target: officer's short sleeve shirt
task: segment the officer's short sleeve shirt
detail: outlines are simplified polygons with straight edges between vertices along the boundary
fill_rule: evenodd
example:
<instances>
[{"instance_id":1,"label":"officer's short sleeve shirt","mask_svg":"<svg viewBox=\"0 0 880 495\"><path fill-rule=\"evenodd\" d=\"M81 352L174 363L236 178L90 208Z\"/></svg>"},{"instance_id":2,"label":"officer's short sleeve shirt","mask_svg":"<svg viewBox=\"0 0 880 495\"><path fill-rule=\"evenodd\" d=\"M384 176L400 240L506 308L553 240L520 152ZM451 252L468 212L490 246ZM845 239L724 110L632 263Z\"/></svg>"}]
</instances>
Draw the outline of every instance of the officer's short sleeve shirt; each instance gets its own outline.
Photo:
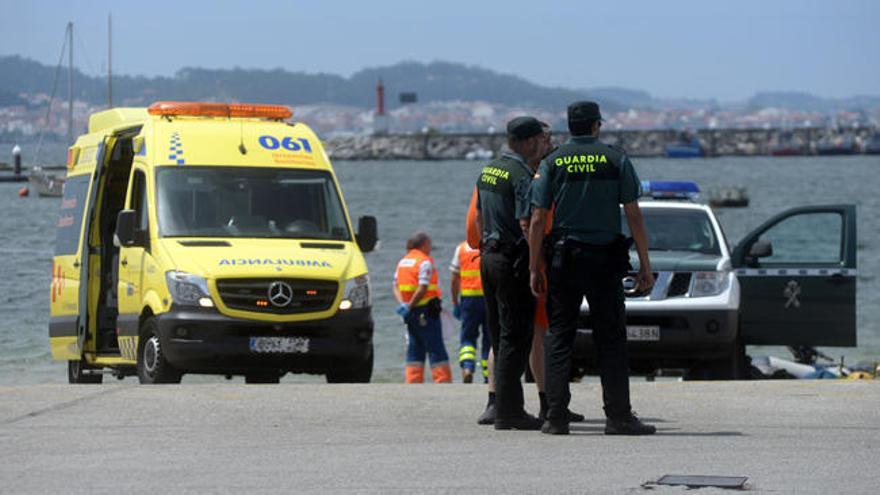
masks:
<instances>
[{"instance_id":1,"label":"officer's short sleeve shirt","mask_svg":"<svg viewBox=\"0 0 880 495\"><path fill-rule=\"evenodd\" d=\"M530 201L535 207L554 210L552 230L553 234L592 244L608 244L621 234L620 204L629 203L637 199L640 193L640 182L630 161L622 151L602 143L595 137L574 137L542 161L532 185Z\"/></svg>"},{"instance_id":2,"label":"officer's short sleeve shirt","mask_svg":"<svg viewBox=\"0 0 880 495\"><path fill-rule=\"evenodd\" d=\"M538 208L548 209L552 206L553 198L550 181L550 164L547 160L543 160L540 164L537 172L530 186L530 200L531 204Z\"/></svg>"},{"instance_id":3,"label":"officer's short sleeve shirt","mask_svg":"<svg viewBox=\"0 0 880 495\"><path fill-rule=\"evenodd\" d=\"M619 200L620 204L626 204L636 200L641 194L641 190L640 181L631 162L625 154L622 159L620 177Z\"/></svg>"},{"instance_id":4,"label":"officer's short sleeve shirt","mask_svg":"<svg viewBox=\"0 0 880 495\"><path fill-rule=\"evenodd\" d=\"M532 171L521 157L512 153L504 153L501 157L487 164L481 171L477 180L478 198L478 206L482 214L483 224L482 239L487 240L496 240L505 243L516 243L524 237L518 219L527 218L530 213L529 191L533 175Z\"/></svg>"}]
</instances>

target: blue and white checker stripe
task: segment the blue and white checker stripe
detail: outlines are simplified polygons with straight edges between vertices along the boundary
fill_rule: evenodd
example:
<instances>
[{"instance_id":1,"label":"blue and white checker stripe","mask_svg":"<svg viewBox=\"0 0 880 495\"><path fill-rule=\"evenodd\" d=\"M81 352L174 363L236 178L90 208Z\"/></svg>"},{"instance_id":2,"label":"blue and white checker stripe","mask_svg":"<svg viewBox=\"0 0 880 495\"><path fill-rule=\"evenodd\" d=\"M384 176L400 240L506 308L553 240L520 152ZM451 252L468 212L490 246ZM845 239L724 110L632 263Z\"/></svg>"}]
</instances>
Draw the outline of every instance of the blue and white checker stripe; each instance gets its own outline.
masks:
<instances>
[{"instance_id":1,"label":"blue and white checker stripe","mask_svg":"<svg viewBox=\"0 0 880 495\"><path fill-rule=\"evenodd\" d=\"M180 137L179 132L176 131L172 133L169 145L169 154L168 159L174 161L176 164L181 165L185 164L184 151Z\"/></svg>"}]
</instances>

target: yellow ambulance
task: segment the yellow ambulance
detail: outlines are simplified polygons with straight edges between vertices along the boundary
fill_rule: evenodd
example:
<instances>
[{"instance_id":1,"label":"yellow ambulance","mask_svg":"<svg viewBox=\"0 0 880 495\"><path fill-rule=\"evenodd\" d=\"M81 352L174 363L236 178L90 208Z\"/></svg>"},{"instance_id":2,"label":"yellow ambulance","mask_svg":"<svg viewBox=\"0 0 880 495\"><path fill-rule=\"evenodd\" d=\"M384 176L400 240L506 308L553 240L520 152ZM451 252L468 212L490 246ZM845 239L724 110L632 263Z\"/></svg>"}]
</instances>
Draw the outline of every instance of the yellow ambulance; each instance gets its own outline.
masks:
<instances>
[{"instance_id":1,"label":"yellow ambulance","mask_svg":"<svg viewBox=\"0 0 880 495\"><path fill-rule=\"evenodd\" d=\"M176 102L156 102L148 108L116 108L91 115L87 134L79 137L68 153L68 173L58 220L51 289L50 343L54 359L67 361L70 383L100 383L105 373L121 378L136 374L141 383L178 383L184 373L243 375L247 383L276 383L286 372L324 374L329 382L370 382L373 357L370 281L363 253L373 250L378 239L375 217L360 217L355 235L334 171L320 141L308 126L290 121L291 111L285 106Z\"/></svg>"}]
</instances>

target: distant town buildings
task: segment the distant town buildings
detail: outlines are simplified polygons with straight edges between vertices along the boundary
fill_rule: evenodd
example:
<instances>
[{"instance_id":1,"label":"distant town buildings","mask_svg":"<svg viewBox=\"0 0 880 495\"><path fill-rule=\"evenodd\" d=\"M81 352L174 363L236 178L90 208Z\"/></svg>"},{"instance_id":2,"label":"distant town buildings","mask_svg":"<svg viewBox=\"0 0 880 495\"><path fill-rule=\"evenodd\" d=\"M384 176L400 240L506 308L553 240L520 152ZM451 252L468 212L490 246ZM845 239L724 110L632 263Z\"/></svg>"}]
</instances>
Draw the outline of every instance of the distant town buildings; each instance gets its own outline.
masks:
<instances>
[{"instance_id":1,"label":"distant town buildings","mask_svg":"<svg viewBox=\"0 0 880 495\"><path fill-rule=\"evenodd\" d=\"M637 108L606 114L605 128L618 130L687 129L744 129L822 127L846 128L880 126L880 107L834 113L809 112L778 108L684 108ZM481 101L457 101L413 103L385 110L385 128L391 134L425 133L487 133L504 132L506 122L516 115L531 114L551 124L554 129L565 130L565 110L494 104ZM24 139L35 138L42 130L48 139L64 139L67 134L67 103L56 99L47 117L48 94L19 94L26 104L0 107L0 139L20 138ZM294 119L310 124L322 137L369 135L376 130L376 109L330 104L293 105ZM74 104L74 135L85 132L89 115L106 107L77 100Z\"/></svg>"}]
</instances>

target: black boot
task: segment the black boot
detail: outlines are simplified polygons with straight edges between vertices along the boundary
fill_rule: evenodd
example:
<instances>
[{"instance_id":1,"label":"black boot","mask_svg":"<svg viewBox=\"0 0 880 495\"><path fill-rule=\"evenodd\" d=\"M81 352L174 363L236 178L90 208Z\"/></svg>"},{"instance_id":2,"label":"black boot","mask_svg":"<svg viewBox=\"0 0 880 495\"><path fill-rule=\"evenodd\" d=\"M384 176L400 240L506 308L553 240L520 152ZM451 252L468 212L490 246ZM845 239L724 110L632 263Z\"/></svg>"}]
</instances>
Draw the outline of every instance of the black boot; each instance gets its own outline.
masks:
<instances>
[{"instance_id":1,"label":"black boot","mask_svg":"<svg viewBox=\"0 0 880 495\"><path fill-rule=\"evenodd\" d=\"M495 419L494 426L495 430L539 430L542 426L542 421L535 417L523 411L519 416L511 418Z\"/></svg>"},{"instance_id":2,"label":"black boot","mask_svg":"<svg viewBox=\"0 0 880 495\"><path fill-rule=\"evenodd\" d=\"M568 410L568 420L570 423L573 422L584 422L585 420L585 416L581 414Z\"/></svg>"},{"instance_id":3,"label":"black boot","mask_svg":"<svg viewBox=\"0 0 880 495\"><path fill-rule=\"evenodd\" d=\"M547 420L543 424L541 428L541 432L545 434L558 435L567 435L570 433L569 424L566 422L560 422L558 423Z\"/></svg>"},{"instance_id":4,"label":"black boot","mask_svg":"<svg viewBox=\"0 0 880 495\"><path fill-rule=\"evenodd\" d=\"M656 433L656 427L652 425L648 425L639 420L634 413L630 413L628 416L618 419L606 418L605 435L648 435Z\"/></svg>"},{"instance_id":5,"label":"black boot","mask_svg":"<svg viewBox=\"0 0 880 495\"><path fill-rule=\"evenodd\" d=\"M539 392L539 401L540 407L538 417L542 422L546 420L546 416L548 408L548 404L545 392Z\"/></svg>"},{"instance_id":6,"label":"black boot","mask_svg":"<svg viewBox=\"0 0 880 495\"><path fill-rule=\"evenodd\" d=\"M490 391L488 401L485 409L478 419L478 425L490 425L494 424L495 420L496 413L495 404L495 393Z\"/></svg>"}]
</instances>

